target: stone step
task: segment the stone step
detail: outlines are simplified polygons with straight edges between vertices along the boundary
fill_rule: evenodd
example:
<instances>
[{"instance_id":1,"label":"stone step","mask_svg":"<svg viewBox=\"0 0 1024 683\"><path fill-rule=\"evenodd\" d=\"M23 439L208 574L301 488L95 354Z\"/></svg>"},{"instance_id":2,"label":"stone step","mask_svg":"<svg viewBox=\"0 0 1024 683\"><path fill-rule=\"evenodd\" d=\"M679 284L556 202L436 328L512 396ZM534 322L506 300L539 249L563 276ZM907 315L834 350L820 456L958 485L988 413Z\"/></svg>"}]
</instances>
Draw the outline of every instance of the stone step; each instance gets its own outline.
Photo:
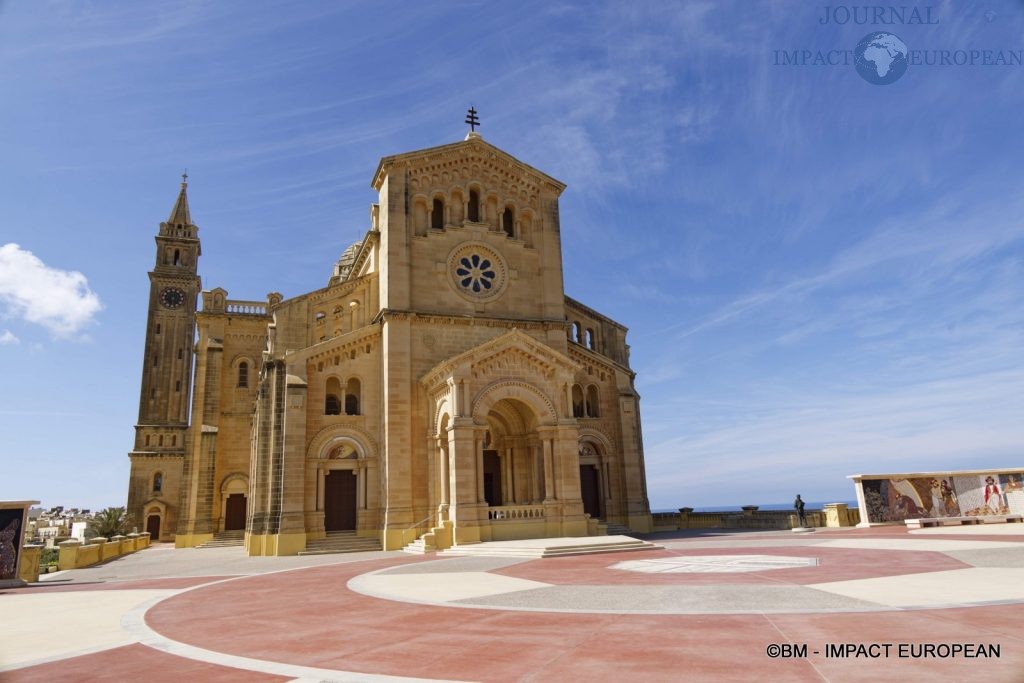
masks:
<instances>
[{"instance_id":1,"label":"stone step","mask_svg":"<svg viewBox=\"0 0 1024 683\"><path fill-rule=\"evenodd\" d=\"M412 554L425 554L431 552L436 552L437 548L431 543L427 543L422 537L404 547L401 551Z\"/></svg>"},{"instance_id":2,"label":"stone step","mask_svg":"<svg viewBox=\"0 0 1024 683\"><path fill-rule=\"evenodd\" d=\"M231 547L240 547L244 545L244 530L232 530L215 533L212 539L196 546L198 548Z\"/></svg>"},{"instance_id":3,"label":"stone step","mask_svg":"<svg viewBox=\"0 0 1024 683\"><path fill-rule=\"evenodd\" d=\"M362 552L381 551L382 547L379 539L375 537L358 537L354 531L345 531L335 532L328 532L325 538L313 540L308 542L305 550L299 552L298 555L311 555L336 554L354 552Z\"/></svg>"}]
</instances>

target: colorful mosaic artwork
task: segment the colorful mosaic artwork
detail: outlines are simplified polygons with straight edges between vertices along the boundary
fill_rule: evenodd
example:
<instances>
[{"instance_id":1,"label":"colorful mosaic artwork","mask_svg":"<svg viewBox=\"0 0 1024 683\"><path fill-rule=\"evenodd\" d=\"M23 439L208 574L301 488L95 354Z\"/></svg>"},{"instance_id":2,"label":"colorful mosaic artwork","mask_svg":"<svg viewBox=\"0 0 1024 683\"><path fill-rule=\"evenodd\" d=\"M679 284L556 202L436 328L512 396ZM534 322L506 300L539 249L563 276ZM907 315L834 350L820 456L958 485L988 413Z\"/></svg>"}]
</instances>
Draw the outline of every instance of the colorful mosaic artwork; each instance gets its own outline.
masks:
<instances>
[{"instance_id":1,"label":"colorful mosaic artwork","mask_svg":"<svg viewBox=\"0 0 1024 683\"><path fill-rule=\"evenodd\" d=\"M1024 473L993 474L864 480L863 487L869 522L903 521L907 519L1016 514L1024 514Z\"/></svg>"},{"instance_id":2,"label":"colorful mosaic artwork","mask_svg":"<svg viewBox=\"0 0 1024 683\"><path fill-rule=\"evenodd\" d=\"M20 552L20 537L19 530L23 512L19 508L9 510L0 510L0 580L16 579L18 553Z\"/></svg>"}]
</instances>

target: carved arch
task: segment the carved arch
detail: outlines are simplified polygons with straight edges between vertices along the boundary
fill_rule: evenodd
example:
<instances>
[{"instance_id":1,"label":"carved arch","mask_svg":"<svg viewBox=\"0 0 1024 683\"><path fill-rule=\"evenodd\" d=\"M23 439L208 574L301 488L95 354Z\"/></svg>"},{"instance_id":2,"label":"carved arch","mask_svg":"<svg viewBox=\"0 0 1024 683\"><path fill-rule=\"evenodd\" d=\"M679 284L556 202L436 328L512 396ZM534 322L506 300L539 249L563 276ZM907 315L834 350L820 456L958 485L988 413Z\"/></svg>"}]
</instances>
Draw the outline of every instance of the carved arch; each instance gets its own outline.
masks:
<instances>
[{"instance_id":1,"label":"carved arch","mask_svg":"<svg viewBox=\"0 0 1024 683\"><path fill-rule=\"evenodd\" d=\"M313 437L307 450L307 459L319 459L325 457L334 445L343 442L351 443L355 447L360 460L367 459L373 459L378 457L378 450L377 443L369 433L354 425L337 425L323 428Z\"/></svg>"},{"instance_id":2,"label":"carved arch","mask_svg":"<svg viewBox=\"0 0 1024 683\"><path fill-rule=\"evenodd\" d=\"M484 424L488 413L493 405L504 399L513 399L521 401L531 407L541 423L548 421L553 424L558 421L558 413L551 398L535 385L521 380L499 380L490 384L477 394L472 403L471 414L474 422L478 424Z\"/></svg>"},{"instance_id":3,"label":"carved arch","mask_svg":"<svg viewBox=\"0 0 1024 683\"><path fill-rule=\"evenodd\" d=\"M578 430L579 436L579 442L589 441L600 446L602 456L606 458L614 454L616 450L611 439L601 430L591 427L582 427Z\"/></svg>"},{"instance_id":4,"label":"carved arch","mask_svg":"<svg viewBox=\"0 0 1024 683\"><path fill-rule=\"evenodd\" d=\"M443 396L437 399L435 409L432 415L432 423L429 428L429 433L433 435L439 435L438 431L443 423L443 419L446 414L451 422L456 413L452 404L452 398L453 394L450 390L445 392Z\"/></svg>"},{"instance_id":5,"label":"carved arch","mask_svg":"<svg viewBox=\"0 0 1024 683\"><path fill-rule=\"evenodd\" d=\"M243 484L242 490L248 493L249 485L249 480L246 474L238 472L234 472L226 476L222 481L220 487L220 491L222 495L228 492L228 490L232 483L239 481Z\"/></svg>"}]
</instances>

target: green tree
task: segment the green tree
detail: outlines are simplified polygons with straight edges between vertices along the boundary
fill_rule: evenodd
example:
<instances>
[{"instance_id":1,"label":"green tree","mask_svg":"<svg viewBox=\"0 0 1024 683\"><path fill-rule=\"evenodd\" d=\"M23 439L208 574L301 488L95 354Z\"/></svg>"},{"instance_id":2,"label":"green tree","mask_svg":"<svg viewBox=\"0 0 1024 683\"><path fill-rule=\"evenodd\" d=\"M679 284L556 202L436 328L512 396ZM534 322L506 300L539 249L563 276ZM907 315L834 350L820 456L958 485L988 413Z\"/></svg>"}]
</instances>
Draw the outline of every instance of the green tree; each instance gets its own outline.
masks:
<instances>
[{"instance_id":1,"label":"green tree","mask_svg":"<svg viewBox=\"0 0 1024 683\"><path fill-rule=\"evenodd\" d=\"M128 533L131 517L124 507L109 507L96 513L87 526L87 536L91 538L98 536L107 538Z\"/></svg>"}]
</instances>

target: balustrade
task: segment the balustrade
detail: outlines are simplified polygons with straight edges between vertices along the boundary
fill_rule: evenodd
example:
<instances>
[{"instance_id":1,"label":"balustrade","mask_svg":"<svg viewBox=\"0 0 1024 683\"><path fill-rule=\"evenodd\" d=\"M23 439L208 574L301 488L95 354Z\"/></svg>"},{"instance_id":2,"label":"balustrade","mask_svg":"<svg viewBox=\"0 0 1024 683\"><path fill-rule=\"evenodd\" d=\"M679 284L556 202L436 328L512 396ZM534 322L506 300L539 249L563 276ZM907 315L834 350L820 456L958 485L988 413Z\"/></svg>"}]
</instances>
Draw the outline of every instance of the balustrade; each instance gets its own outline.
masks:
<instances>
[{"instance_id":1,"label":"balustrade","mask_svg":"<svg viewBox=\"0 0 1024 683\"><path fill-rule=\"evenodd\" d=\"M515 506L493 506L488 509L488 519L493 521L506 520L544 519L544 507L541 505L517 505Z\"/></svg>"}]
</instances>

